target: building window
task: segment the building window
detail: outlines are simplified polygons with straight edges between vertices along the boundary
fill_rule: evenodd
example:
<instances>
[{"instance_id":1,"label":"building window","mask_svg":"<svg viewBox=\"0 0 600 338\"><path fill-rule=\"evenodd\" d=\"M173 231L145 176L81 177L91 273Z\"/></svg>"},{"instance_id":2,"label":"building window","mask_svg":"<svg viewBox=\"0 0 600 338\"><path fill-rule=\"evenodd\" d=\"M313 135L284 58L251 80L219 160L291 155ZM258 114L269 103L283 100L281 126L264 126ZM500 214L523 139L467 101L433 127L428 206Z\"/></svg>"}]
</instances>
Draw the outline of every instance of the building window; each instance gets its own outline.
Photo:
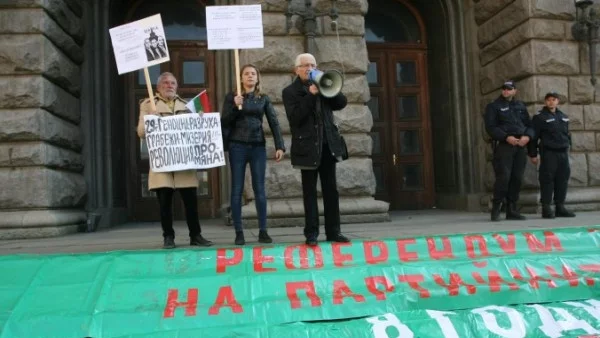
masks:
<instances>
[{"instance_id":1,"label":"building window","mask_svg":"<svg viewBox=\"0 0 600 338\"><path fill-rule=\"evenodd\" d=\"M380 0L369 0L369 8L368 12L365 16L365 36L366 42L375 43L421 43L421 36L419 24L416 19L407 7L396 1Z\"/></svg>"},{"instance_id":2,"label":"building window","mask_svg":"<svg viewBox=\"0 0 600 338\"><path fill-rule=\"evenodd\" d=\"M132 21L137 20L160 13L167 40L207 40L205 7L200 5L200 1L194 0L178 0L176 5L169 1L150 0L142 2L135 11L132 17Z\"/></svg>"}]
</instances>

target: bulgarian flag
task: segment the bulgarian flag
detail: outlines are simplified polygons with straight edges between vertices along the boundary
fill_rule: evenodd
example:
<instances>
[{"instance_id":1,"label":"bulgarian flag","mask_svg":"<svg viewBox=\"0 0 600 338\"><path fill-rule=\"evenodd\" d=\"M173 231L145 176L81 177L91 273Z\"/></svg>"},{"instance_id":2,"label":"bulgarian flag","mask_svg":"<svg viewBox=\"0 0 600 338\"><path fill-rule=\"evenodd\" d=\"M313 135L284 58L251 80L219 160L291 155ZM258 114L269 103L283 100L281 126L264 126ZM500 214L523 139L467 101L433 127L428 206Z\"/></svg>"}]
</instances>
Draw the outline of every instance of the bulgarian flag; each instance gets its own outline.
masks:
<instances>
[{"instance_id":1,"label":"bulgarian flag","mask_svg":"<svg viewBox=\"0 0 600 338\"><path fill-rule=\"evenodd\" d=\"M200 94L196 96L187 103L186 106L192 113L198 113L200 114L206 112L211 112L210 104L208 96L205 89Z\"/></svg>"}]
</instances>

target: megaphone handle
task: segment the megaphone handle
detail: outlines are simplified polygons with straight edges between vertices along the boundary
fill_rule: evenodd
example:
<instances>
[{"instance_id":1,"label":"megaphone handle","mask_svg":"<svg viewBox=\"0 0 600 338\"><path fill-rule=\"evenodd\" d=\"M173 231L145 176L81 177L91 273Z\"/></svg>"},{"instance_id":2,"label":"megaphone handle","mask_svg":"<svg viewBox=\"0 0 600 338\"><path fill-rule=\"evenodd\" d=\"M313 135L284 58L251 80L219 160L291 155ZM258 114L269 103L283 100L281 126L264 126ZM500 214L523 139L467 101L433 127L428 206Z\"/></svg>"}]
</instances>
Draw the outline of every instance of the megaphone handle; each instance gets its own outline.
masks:
<instances>
[{"instance_id":1,"label":"megaphone handle","mask_svg":"<svg viewBox=\"0 0 600 338\"><path fill-rule=\"evenodd\" d=\"M236 73L235 75L236 79L237 91L237 95L241 97L241 93L240 74L239 55L239 50L235 48L234 52L235 62L235 69ZM238 109L242 111L242 105L238 105Z\"/></svg>"}]
</instances>

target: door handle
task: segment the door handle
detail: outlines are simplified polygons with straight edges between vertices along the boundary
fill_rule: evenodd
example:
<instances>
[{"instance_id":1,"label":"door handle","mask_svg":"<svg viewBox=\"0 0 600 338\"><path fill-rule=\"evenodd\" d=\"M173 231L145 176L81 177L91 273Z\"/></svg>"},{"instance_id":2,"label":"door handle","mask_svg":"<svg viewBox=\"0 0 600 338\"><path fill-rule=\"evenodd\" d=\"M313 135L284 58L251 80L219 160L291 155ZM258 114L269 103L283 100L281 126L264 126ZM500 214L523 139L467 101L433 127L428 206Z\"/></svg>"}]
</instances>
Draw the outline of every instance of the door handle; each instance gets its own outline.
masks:
<instances>
[{"instance_id":1,"label":"door handle","mask_svg":"<svg viewBox=\"0 0 600 338\"><path fill-rule=\"evenodd\" d=\"M393 154L393 165L396 166L396 154Z\"/></svg>"}]
</instances>

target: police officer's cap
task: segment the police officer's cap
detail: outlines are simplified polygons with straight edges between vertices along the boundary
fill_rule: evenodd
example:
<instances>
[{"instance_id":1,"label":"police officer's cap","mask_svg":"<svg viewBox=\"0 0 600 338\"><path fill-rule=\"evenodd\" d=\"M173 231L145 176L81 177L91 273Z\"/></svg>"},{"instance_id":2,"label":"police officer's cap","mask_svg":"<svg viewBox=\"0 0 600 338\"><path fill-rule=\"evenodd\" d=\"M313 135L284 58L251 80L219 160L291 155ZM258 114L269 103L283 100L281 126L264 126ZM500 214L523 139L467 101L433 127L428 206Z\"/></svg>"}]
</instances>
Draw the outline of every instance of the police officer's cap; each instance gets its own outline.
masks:
<instances>
[{"instance_id":1,"label":"police officer's cap","mask_svg":"<svg viewBox=\"0 0 600 338\"><path fill-rule=\"evenodd\" d=\"M510 89L508 90L516 89L516 85L515 85L514 81L510 80L503 83L502 88L503 89Z\"/></svg>"},{"instance_id":2,"label":"police officer's cap","mask_svg":"<svg viewBox=\"0 0 600 338\"><path fill-rule=\"evenodd\" d=\"M545 99L548 99L549 97L553 97L557 99L560 99L559 94L557 92L553 91L550 92L549 92L545 95Z\"/></svg>"}]
</instances>

